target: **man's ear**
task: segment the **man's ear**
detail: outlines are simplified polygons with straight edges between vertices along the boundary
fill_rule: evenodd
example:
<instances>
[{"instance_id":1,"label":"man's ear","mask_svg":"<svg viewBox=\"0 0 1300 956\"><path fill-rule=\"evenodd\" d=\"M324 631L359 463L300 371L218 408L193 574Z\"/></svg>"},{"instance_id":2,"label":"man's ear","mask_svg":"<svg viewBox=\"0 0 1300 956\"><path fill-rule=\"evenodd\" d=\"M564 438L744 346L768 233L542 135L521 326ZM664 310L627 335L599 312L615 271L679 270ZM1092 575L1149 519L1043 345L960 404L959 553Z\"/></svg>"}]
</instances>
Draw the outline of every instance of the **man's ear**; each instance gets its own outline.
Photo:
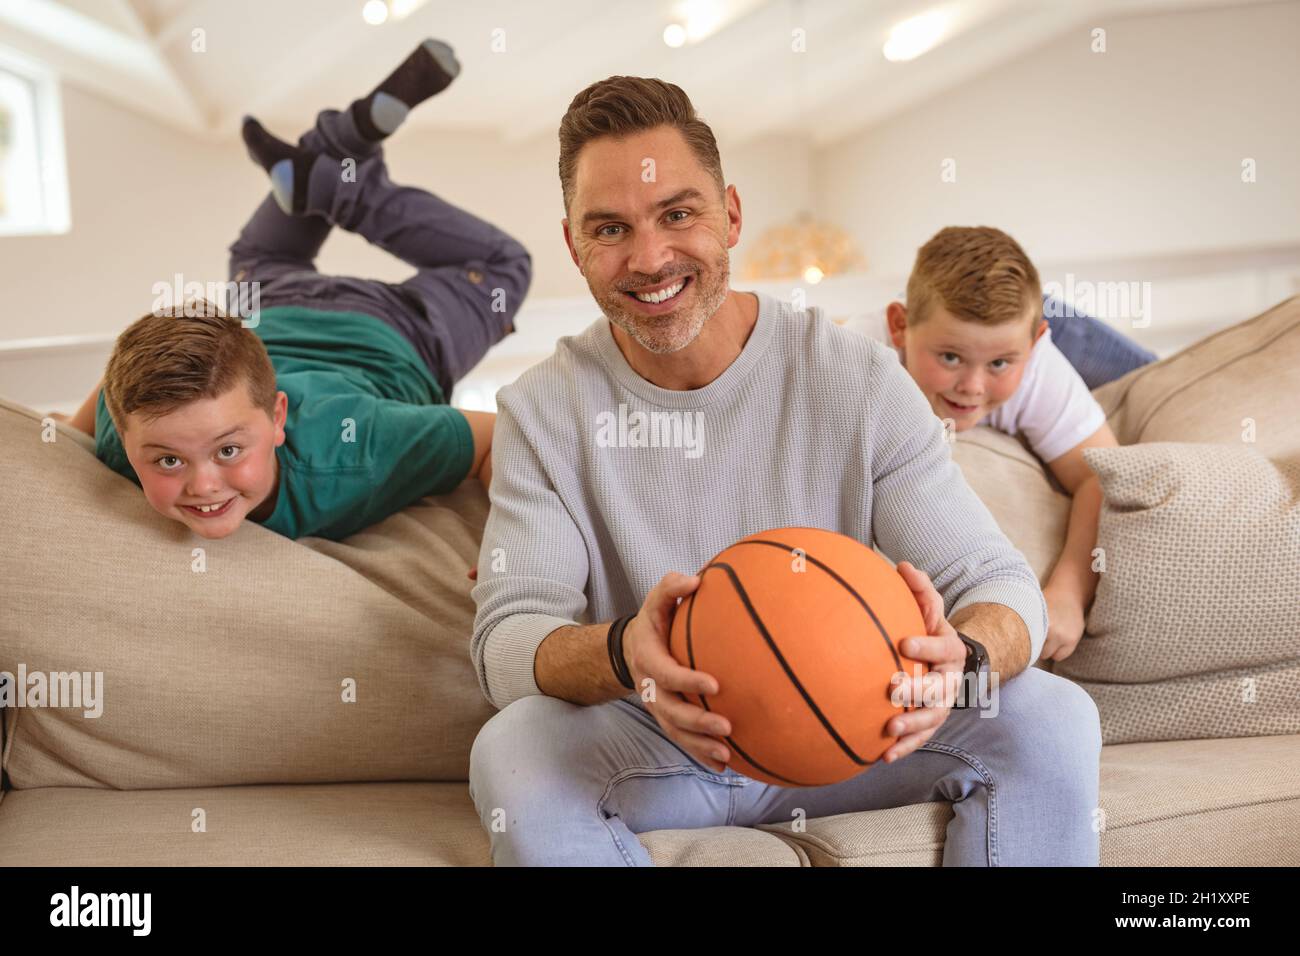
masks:
<instances>
[{"instance_id":1,"label":"man's ear","mask_svg":"<svg viewBox=\"0 0 1300 956\"><path fill-rule=\"evenodd\" d=\"M907 323L907 310L905 305L894 300L887 306L886 315L890 337L895 347L902 349L905 344L905 335Z\"/></svg>"},{"instance_id":2,"label":"man's ear","mask_svg":"<svg viewBox=\"0 0 1300 956\"><path fill-rule=\"evenodd\" d=\"M287 418L287 394L282 391L277 391L273 419L275 430L275 440L274 444L277 448L285 443L285 426Z\"/></svg>"},{"instance_id":3,"label":"man's ear","mask_svg":"<svg viewBox=\"0 0 1300 956\"><path fill-rule=\"evenodd\" d=\"M741 201L735 186L730 184L726 189L724 196L729 225L727 247L732 248L738 243L741 234L742 218Z\"/></svg>"},{"instance_id":4,"label":"man's ear","mask_svg":"<svg viewBox=\"0 0 1300 956\"><path fill-rule=\"evenodd\" d=\"M573 243L568 217L561 220L564 239L572 260L582 274L583 270Z\"/></svg>"}]
</instances>

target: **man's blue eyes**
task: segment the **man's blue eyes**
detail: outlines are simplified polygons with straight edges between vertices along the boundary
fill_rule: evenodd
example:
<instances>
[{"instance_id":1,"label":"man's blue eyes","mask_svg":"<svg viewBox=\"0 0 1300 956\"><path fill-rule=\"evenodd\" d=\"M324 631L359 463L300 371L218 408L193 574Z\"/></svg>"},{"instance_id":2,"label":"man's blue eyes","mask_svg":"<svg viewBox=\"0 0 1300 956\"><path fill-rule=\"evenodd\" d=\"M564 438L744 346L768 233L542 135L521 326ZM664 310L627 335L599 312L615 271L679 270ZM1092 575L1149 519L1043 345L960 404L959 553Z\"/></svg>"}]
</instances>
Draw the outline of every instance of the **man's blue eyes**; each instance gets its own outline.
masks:
<instances>
[{"instance_id":1,"label":"man's blue eyes","mask_svg":"<svg viewBox=\"0 0 1300 956\"><path fill-rule=\"evenodd\" d=\"M681 222L690 215L689 211L683 210L675 210L667 214L666 218L673 222ZM607 230L623 230L624 226L613 224L600 227L597 234L606 237L613 237L617 234ZM672 217L679 215L683 218L672 219Z\"/></svg>"}]
</instances>

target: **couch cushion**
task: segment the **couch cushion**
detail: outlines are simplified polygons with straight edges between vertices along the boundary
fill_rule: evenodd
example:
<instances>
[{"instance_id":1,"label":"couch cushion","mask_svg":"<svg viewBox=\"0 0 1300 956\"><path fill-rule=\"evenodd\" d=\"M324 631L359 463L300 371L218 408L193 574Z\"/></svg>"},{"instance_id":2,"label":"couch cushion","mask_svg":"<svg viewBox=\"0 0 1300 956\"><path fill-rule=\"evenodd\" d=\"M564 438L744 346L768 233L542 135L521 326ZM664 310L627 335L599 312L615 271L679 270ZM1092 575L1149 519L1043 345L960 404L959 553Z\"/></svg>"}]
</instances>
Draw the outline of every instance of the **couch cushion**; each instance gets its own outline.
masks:
<instances>
[{"instance_id":1,"label":"couch cushion","mask_svg":"<svg viewBox=\"0 0 1300 956\"><path fill-rule=\"evenodd\" d=\"M677 866L734 867L739 866L794 867L811 865L799 846L757 828L724 826L691 830L659 830L637 835L656 866Z\"/></svg>"},{"instance_id":2,"label":"couch cushion","mask_svg":"<svg viewBox=\"0 0 1300 956\"><path fill-rule=\"evenodd\" d=\"M489 842L463 782L457 783L382 783L229 787L128 792L87 788L44 788L11 792L0 807L0 866L172 866L183 865L372 866L490 866ZM658 866L800 866L799 851L774 835L735 826L696 830L657 831L640 837ZM206 832L192 832L195 808L204 810Z\"/></svg>"},{"instance_id":3,"label":"couch cushion","mask_svg":"<svg viewBox=\"0 0 1300 956\"><path fill-rule=\"evenodd\" d=\"M1300 475L1300 458L1274 463L1251 447L1159 442L1126 447L1089 449L1084 456L1101 480L1104 498L1097 539L1106 559L1084 638L1071 656L1053 670L1082 685L1099 705L1104 743L1300 733Z\"/></svg>"},{"instance_id":4,"label":"couch cushion","mask_svg":"<svg viewBox=\"0 0 1300 956\"><path fill-rule=\"evenodd\" d=\"M488 839L463 783L407 783L256 786L134 791L87 788L45 788L12 791L0 808L0 866L230 866L429 865L490 866ZM202 809L206 832L193 832L195 810Z\"/></svg>"},{"instance_id":5,"label":"couch cushion","mask_svg":"<svg viewBox=\"0 0 1300 956\"><path fill-rule=\"evenodd\" d=\"M1244 432L1252 422L1255 447L1268 458L1300 454L1300 416L1296 415L1295 398L1300 392L1300 296L1290 298L1262 314L1204 338L1172 356L1139 368L1093 392L1107 413L1109 422L1121 445L1159 441L1205 442L1241 445Z\"/></svg>"},{"instance_id":6,"label":"couch cushion","mask_svg":"<svg viewBox=\"0 0 1300 956\"><path fill-rule=\"evenodd\" d=\"M488 499L476 480L441 498L428 498L343 542L291 541L250 522L226 540L207 541L151 510L138 487L99 463L75 433L57 426L52 443L35 412L0 402L0 525L6 529L0 556L5 612L0 618L0 672L103 672L103 716L86 718L82 708L6 708L5 770L15 788L60 787L166 788L236 784L395 780L464 780L475 733L493 711L480 692L468 653L474 610L466 571L476 560ZM346 681L356 681L356 703L343 702ZM198 573L194 549L202 547L206 570Z\"/></svg>"},{"instance_id":7,"label":"couch cushion","mask_svg":"<svg viewBox=\"0 0 1300 956\"><path fill-rule=\"evenodd\" d=\"M1300 866L1300 826L1300 735L1277 736L1127 744L1102 748L1101 797L1105 814L1101 845L1102 866Z\"/></svg>"},{"instance_id":8,"label":"couch cushion","mask_svg":"<svg viewBox=\"0 0 1300 956\"><path fill-rule=\"evenodd\" d=\"M802 831L796 831L794 823L766 824L757 828L777 835L799 848L813 866L941 866L947 825L954 815L950 803L933 802L885 809L842 814L806 820Z\"/></svg>"},{"instance_id":9,"label":"couch cushion","mask_svg":"<svg viewBox=\"0 0 1300 956\"><path fill-rule=\"evenodd\" d=\"M52 788L12 791L0 806L0 865L485 865L491 861L486 837L463 782L262 786L125 792L92 788ZM1197 865L1300 865L1300 831L1294 826L1300 803L1300 736L1110 745L1101 754L1102 864L1108 866ZM649 832L639 835L656 865L772 866L939 865L951 807L944 802L811 819L800 834L790 824ZM191 832L194 808L205 810L206 833Z\"/></svg>"}]
</instances>

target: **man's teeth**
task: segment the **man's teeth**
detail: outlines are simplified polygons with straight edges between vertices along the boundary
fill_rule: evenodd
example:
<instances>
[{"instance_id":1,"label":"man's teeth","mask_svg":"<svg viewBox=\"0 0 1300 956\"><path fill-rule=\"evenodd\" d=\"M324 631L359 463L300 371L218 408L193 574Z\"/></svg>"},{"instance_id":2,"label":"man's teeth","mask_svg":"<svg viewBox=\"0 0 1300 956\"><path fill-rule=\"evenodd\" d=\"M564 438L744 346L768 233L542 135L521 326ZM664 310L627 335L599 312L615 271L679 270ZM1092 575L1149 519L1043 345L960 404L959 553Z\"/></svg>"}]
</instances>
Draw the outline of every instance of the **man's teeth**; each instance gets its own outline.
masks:
<instances>
[{"instance_id":1,"label":"man's teeth","mask_svg":"<svg viewBox=\"0 0 1300 956\"><path fill-rule=\"evenodd\" d=\"M685 285L685 279L681 279L676 283L660 291L651 293L633 293L638 300L648 303L656 304L671 298L678 294Z\"/></svg>"}]
</instances>

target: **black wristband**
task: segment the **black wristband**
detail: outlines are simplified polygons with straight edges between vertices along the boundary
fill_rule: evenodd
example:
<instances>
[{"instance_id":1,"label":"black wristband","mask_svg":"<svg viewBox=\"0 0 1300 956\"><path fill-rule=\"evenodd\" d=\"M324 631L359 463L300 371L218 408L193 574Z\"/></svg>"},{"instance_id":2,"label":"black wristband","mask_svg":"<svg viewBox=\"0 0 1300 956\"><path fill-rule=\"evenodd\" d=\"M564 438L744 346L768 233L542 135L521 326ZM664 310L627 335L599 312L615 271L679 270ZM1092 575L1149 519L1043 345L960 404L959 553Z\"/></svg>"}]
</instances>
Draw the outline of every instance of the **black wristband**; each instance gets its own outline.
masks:
<instances>
[{"instance_id":1,"label":"black wristband","mask_svg":"<svg viewBox=\"0 0 1300 956\"><path fill-rule=\"evenodd\" d=\"M634 683L623 653L623 634L627 625L636 615L629 615L614 621L609 627L607 642L611 668L616 677L622 685L629 689L634 689Z\"/></svg>"}]
</instances>

